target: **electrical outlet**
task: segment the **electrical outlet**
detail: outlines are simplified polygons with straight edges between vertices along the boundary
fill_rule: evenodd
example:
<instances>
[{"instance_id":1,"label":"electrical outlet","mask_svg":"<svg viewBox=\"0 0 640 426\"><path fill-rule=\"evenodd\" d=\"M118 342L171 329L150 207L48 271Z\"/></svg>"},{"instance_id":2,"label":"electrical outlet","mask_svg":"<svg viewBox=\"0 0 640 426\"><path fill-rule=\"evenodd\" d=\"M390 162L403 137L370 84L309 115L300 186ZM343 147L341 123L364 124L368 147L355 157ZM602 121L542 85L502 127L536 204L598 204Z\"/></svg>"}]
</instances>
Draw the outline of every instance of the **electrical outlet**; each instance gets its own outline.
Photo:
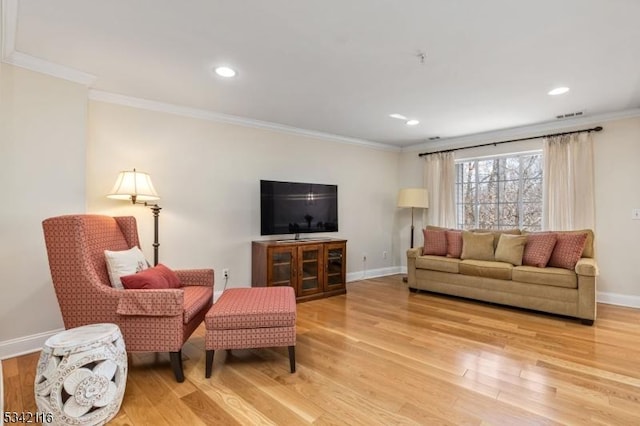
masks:
<instances>
[{"instance_id":1,"label":"electrical outlet","mask_svg":"<svg viewBox=\"0 0 640 426\"><path fill-rule=\"evenodd\" d=\"M230 269L226 268L222 270L224 279L228 279L229 277L229 270Z\"/></svg>"}]
</instances>

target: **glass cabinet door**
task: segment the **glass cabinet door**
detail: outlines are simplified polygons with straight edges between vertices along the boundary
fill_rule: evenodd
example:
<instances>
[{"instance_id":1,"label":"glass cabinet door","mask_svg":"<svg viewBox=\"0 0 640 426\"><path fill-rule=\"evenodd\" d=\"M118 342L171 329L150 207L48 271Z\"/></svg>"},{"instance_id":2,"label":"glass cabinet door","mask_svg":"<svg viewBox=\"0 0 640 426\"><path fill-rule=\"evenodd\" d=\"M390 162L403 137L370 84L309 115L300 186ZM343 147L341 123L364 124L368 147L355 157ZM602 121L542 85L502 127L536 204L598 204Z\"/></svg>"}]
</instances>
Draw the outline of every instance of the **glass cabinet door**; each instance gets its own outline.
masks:
<instances>
[{"instance_id":1,"label":"glass cabinet door","mask_svg":"<svg viewBox=\"0 0 640 426\"><path fill-rule=\"evenodd\" d=\"M298 248L298 296L313 294L323 291L323 245L303 245Z\"/></svg>"},{"instance_id":2,"label":"glass cabinet door","mask_svg":"<svg viewBox=\"0 0 640 426\"><path fill-rule=\"evenodd\" d=\"M311 241L252 241L252 248L251 283L252 287L262 287L289 286L294 289L297 303L332 296L345 294L347 290L346 285L346 240L322 238Z\"/></svg>"},{"instance_id":3,"label":"glass cabinet door","mask_svg":"<svg viewBox=\"0 0 640 426\"><path fill-rule=\"evenodd\" d=\"M346 279L345 275L346 269L346 248L344 243L334 243L325 245L326 277L326 286L324 291L329 291L333 290L344 289L346 284Z\"/></svg>"},{"instance_id":4,"label":"glass cabinet door","mask_svg":"<svg viewBox=\"0 0 640 426\"><path fill-rule=\"evenodd\" d=\"M296 277L295 272L295 266L294 262L295 258L295 248L287 247L283 247L281 248L275 248L269 251L267 264L268 266L268 286L290 286L294 285Z\"/></svg>"}]
</instances>

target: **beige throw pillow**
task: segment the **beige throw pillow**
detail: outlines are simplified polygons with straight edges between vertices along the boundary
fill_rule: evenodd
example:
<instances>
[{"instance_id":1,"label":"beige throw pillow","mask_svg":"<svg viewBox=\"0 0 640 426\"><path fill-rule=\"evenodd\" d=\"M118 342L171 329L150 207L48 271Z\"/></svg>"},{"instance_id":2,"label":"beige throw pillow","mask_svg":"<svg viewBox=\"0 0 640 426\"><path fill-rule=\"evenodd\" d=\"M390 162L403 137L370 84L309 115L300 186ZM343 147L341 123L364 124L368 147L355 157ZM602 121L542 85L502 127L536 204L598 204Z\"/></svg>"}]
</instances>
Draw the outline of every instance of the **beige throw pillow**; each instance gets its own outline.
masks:
<instances>
[{"instance_id":1,"label":"beige throw pillow","mask_svg":"<svg viewBox=\"0 0 640 426\"><path fill-rule=\"evenodd\" d=\"M462 251L460 259L467 259L493 261L494 259L494 248L493 243L494 237L492 233L474 233L467 231L463 231L462 236L463 242Z\"/></svg>"},{"instance_id":2,"label":"beige throw pillow","mask_svg":"<svg viewBox=\"0 0 640 426\"><path fill-rule=\"evenodd\" d=\"M506 234L501 234L499 240L495 253L495 260L498 261L509 263L515 266L521 266L525 247L527 240L527 236L512 235Z\"/></svg>"},{"instance_id":3,"label":"beige throw pillow","mask_svg":"<svg viewBox=\"0 0 640 426\"><path fill-rule=\"evenodd\" d=\"M109 278L113 288L119 289L123 289L123 285L120 278L123 276L134 274L148 268L148 264L141 250L136 246L130 249L122 251L112 251L106 250L104 251Z\"/></svg>"}]
</instances>

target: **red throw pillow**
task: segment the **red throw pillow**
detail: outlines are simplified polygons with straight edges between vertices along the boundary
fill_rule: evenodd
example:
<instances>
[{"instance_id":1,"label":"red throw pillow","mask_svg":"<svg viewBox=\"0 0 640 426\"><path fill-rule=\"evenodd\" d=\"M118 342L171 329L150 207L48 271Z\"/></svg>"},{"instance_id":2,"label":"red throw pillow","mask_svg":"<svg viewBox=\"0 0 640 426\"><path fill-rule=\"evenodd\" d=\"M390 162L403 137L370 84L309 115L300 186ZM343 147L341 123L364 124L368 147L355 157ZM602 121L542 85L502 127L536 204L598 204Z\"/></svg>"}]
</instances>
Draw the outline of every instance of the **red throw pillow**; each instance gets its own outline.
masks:
<instances>
[{"instance_id":1,"label":"red throw pillow","mask_svg":"<svg viewBox=\"0 0 640 426\"><path fill-rule=\"evenodd\" d=\"M463 242L461 230L445 230L447 247L447 252L446 256L452 258L460 258L462 251Z\"/></svg>"},{"instance_id":2,"label":"red throw pillow","mask_svg":"<svg viewBox=\"0 0 640 426\"><path fill-rule=\"evenodd\" d=\"M544 232L546 233L535 233L527 234L527 242L526 242L523 254L522 265L540 267L542 268L547 266L557 241L557 235L554 233Z\"/></svg>"},{"instance_id":3,"label":"red throw pillow","mask_svg":"<svg viewBox=\"0 0 640 426\"><path fill-rule=\"evenodd\" d=\"M587 233L557 233L557 241L548 264L549 266L563 268L573 270L578 261L581 257L586 243Z\"/></svg>"},{"instance_id":4,"label":"red throw pillow","mask_svg":"<svg viewBox=\"0 0 640 426\"><path fill-rule=\"evenodd\" d=\"M175 272L163 264L159 263L155 268L161 271L161 272L167 280L170 288L181 288L181 283L179 278Z\"/></svg>"},{"instance_id":5,"label":"red throw pillow","mask_svg":"<svg viewBox=\"0 0 640 426\"><path fill-rule=\"evenodd\" d=\"M135 274L127 275L120 278L125 289L157 289L180 288L180 281L175 272L171 270L163 264L158 264L157 266L144 270Z\"/></svg>"},{"instance_id":6,"label":"red throw pillow","mask_svg":"<svg viewBox=\"0 0 640 426\"><path fill-rule=\"evenodd\" d=\"M437 230L423 229L424 240L423 255L436 255L445 256L447 253L447 247L446 230Z\"/></svg>"}]
</instances>

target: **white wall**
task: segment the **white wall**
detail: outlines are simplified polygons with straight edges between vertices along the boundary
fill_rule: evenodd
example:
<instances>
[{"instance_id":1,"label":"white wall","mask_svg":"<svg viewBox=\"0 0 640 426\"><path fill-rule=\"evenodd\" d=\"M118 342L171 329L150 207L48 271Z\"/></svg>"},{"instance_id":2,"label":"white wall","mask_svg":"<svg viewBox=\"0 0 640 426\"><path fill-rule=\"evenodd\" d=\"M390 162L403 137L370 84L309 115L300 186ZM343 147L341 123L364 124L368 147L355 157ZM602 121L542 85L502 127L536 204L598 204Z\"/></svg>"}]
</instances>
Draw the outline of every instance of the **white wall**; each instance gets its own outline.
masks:
<instances>
[{"instance_id":1,"label":"white wall","mask_svg":"<svg viewBox=\"0 0 640 426\"><path fill-rule=\"evenodd\" d=\"M637 266L640 262L640 251L636 245L640 238L640 220L631 220L631 209L640 207L640 191L635 179L638 175L640 159L640 118L628 118L628 119L603 122L604 131L593 134L595 148L596 228L596 252L600 273L598 283L599 301L640 307L640 270ZM540 140L470 149L456 152L456 159L470 158L541 149L542 145ZM423 178L421 173L423 161L418 155L418 151L404 151L399 159L400 169L399 181L405 186L422 185ZM488 133L486 141L474 139L474 144L490 143L495 140ZM422 244L422 234L417 244ZM403 265L406 265L406 259L402 259Z\"/></svg>"},{"instance_id":2,"label":"white wall","mask_svg":"<svg viewBox=\"0 0 640 426\"><path fill-rule=\"evenodd\" d=\"M0 312L0 359L10 345L13 351L33 344L29 339L22 341L24 337L62 328L62 321L50 277L41 223L46 217L71 212L83 212L85 208L85 149L87 90L83 86L0 63L0 180L3 184L2 202L0 206L0 278L3 306Z\"/></svg>"},{"instance_id":3,"label":"white wall","mask_svg":"<svg viewBox=\"0 0 640 426\"><path fill-rule=\"evenodd\" d=\"M394 224L396 209L398 153L274 131L221 123L99 102L91 100L89 110L89 132L87 166L87 199L89 211L113 215L131 214L137 217L144 253L150 260L153 255L151 244L153 236L151 211L142 206L134 206L105 198L120 170L136 168L149 173L160 196L160 261L173 268L194 267L213 267L216 271L216 291L222 288L221 272L223 268L230 268L229 287L249 286L251 277L251 240L261 239L259 225L259 179L266 179L337 184L339 189L339 232L324 235L347 239L347 271L351 279L361 278L364 274L387 273L394 264ZM362 261L362 254L367 252L367 263Z\"/></svg>"},{"instance_id":4,"label":"white wall","mask_svg":"<svg viewBox=\"0 0 640 426\"><path fill-rule=\"evenodd\" d=\"M613 303L640 307L640 250L638 245L640 241L640 220L631 220L632 209L640 207L640 189L638 183L640 175L640 118L603 123L604 131L594 135L595 144L596 234L596 254L600 271L598 288L601 293L599 300Z\"/></svg>"}]
</instances>

